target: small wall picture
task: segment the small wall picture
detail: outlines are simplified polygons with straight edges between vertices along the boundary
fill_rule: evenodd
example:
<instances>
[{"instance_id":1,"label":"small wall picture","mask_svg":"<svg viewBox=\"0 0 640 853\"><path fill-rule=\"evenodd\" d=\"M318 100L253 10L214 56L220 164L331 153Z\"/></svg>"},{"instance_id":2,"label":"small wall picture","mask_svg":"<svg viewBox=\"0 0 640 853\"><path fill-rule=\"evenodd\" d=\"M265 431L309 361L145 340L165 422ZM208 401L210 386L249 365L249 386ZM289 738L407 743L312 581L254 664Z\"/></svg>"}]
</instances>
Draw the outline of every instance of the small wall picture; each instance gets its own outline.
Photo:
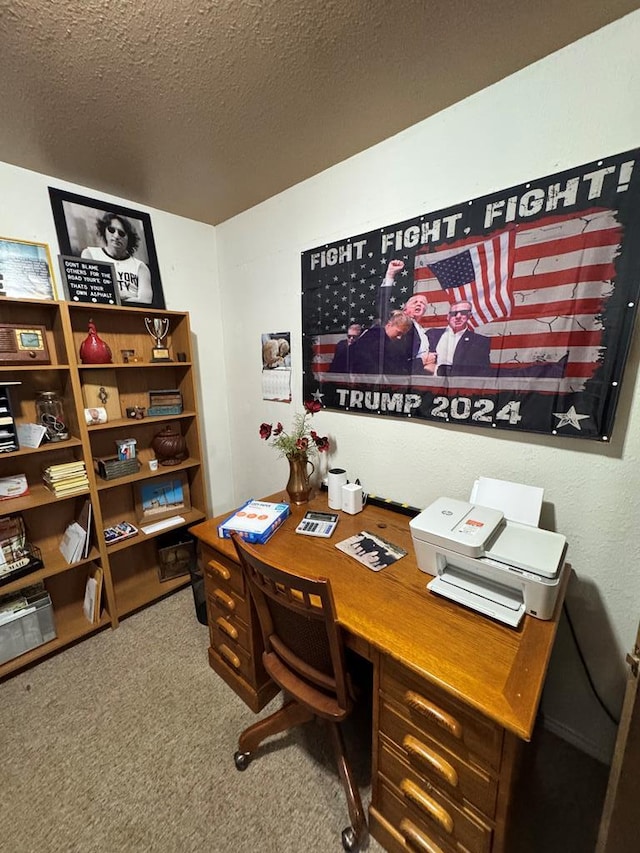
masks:
<instances>
[{"instance_id":1,"label":"small wall picture","mask_svg":"<svg viewBox=\"0 0 640 853\"><path fill-rule=\"evenodd\" d=\"M183 472L178 472L169 477L157 477L139 484L137 488L136 501L136 509L137 517L140 522L151 522L188 512L191 507L187 475Z\"/></svg>"},{"instance_id":2,"label":"small wall picture","mask_svg":"<svg viewBox=\"0 0 640 853\"><path fill-rule=\"evenodd\" d=\"M29 299L57 300L56 288L52 272L50 252L47 244L0 237L0 296Z\"/></svg>"},{"instance_id":3,"label":"small wall picture","mask_svg":"<svg viewBox=\"0 0 640 853\"><path fill-rule=\"evenodd\" d=\"M123 207L114 203L89 198L50 187L49 193L61 255L114 264L120 302L123 306L165 308L165 304L150 217L147 213Z\"/></svg>"}]
</instances>

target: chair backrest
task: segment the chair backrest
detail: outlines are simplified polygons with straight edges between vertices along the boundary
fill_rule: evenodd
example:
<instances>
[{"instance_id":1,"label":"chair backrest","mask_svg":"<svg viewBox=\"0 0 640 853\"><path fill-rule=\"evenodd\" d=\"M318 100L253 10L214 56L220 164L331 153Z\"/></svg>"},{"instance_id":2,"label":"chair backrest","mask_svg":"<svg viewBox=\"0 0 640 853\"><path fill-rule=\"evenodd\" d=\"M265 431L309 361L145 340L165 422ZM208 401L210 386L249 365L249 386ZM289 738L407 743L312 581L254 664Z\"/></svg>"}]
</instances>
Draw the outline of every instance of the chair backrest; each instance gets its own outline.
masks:
<instances>
[{"instance_id":1,"label":"chair backrest","mask_svg":"<svg viewBox=\"0 0 640 853\"><path fill-rule=\"evenodd\" d=\"M303 578L285 569L265 562L255 549L233 532L232 536L258 616L266 653L275 654L281 663L299 679L334 697L345 712L349 710L352 704L348 687L341 629L337 622L334 601L329 580L325 578Z\"/></svg>"}]
</instances>

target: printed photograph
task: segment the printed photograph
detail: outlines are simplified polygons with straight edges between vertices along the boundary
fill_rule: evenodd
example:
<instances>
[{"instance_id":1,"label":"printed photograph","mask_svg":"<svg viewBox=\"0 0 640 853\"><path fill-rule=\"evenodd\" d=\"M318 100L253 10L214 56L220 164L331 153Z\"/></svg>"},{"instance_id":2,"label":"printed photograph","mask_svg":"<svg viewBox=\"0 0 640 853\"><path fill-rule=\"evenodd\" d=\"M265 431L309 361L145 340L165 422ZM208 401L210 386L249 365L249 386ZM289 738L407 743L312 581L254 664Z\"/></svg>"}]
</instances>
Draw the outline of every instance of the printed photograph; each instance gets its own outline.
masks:
<instances>
[{"instance_id":1,"label":"printed photograph","mask_svg":"<svg viewBox=\"0 0 640 853\"><path fill-rule=\"evenodd\" d=\"M363 531L336 544L336 547L373 571L378 571L402 558L407 552L402 548L391 543L379 536L368 531Z\"/></svg>"},{"instance_id":2,"label":"printed photograph","mask_svg":"<svg viewBox=\"0 0 640 853\"><path fill-rule=\"evenodd\" d=\"M115 269L120 302L123 306L166 308L158 264L150 216L146 213L99 200L95 200L49 187L49 193L61 255L112 263Z\"/></svg>"}]
</instances>

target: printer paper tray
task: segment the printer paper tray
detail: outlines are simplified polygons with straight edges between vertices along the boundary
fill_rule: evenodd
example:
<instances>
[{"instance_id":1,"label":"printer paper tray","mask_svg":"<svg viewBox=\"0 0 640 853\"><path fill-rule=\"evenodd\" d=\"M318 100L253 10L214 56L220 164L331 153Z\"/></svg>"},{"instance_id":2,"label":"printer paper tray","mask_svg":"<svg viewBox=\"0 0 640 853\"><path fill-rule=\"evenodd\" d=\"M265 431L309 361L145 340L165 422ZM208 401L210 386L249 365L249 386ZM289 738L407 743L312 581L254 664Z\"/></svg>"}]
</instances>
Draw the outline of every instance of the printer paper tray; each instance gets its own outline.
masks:
<instances>
[{"instance_id":1,"label":"printer paper tray","mask_svg":"<svg viewBox=\"0 0 640 853\"><path fill-rule=\"evenodd\" d=\"M436 576L426 587L431 591L508 625L514 627L518 627L525 612L525 605L521 598L516 595L509 589L501 588L494 584L487 585L474 579L470 576L447 568L444 574Z\"/></svg>"}]
</instances>

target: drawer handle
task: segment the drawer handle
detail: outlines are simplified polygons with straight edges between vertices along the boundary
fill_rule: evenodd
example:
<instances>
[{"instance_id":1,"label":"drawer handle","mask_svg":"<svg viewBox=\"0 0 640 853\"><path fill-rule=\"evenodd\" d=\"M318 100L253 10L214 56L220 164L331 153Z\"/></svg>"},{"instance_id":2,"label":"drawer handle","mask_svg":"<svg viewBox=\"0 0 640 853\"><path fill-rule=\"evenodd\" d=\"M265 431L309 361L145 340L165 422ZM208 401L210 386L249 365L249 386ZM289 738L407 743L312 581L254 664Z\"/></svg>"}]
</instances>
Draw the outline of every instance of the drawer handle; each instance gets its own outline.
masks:
<instances>
[{"instance_id":1,"label":"drawer handle","mask_svg":"<svg viewBox=\"0 0 640 853\"><path fill-rule=\"evenodd\" d=\"M400 789L404 796L416 805L437 823L443 830L449 834L453 833L454 826L452 818L447 811L410 780L403 779L400 786Z\"/></svg>"},{"instance_id":2,"label":"drawer handle","mask_svg":"<svg viewBox=\"0 0 640 853\"><path fill-rule=\"evenodd\" d=\"M230 611L234 611L236 606L233 598L225 593L221 589L217 589L213 591L213 595L217 602Z\"/></svg>"},{"instance_id":3,"label":"drawer handle","mask_svg":"<svg viewBox=\"0 0 640 853\"><path fill-rule=\"evenodd\" d=\"M440 847L431 840L423 835L417 827L412 822L405 818L400 823L400 831L403 836L405 841L411 848L416 850L420 853L444 853Z\"/></svg>"},{"instance_id":4,"label":"drawer handle","mask_svg":"<svg viewBox=\"0 0 640 853\"><path fill-rule=\"evenodd\" d=\"M219 651L222 657L226 659L228 663L236 669L240 669L241 665L241 662L237 655L236 655L226 646L223 644L219 646Z\"/></svg>"},{"instance_id":5,"label":"drawer handle","mask_svg":"<svg viewBox=\"0 0 640 853\"><path fill-rule=\"evenodd\" d=\"M214 561L209 561L208 565L214 573L227 582L230 579L231 575L230 571L225 567Z\"/></svg>"},{"instance_id":6,"label":"drawer handle","mask_svg":"<svg viewBox=\"0 0 640 853\"><path fill-rule=\"evenodd\" d=\"M458 739L462 739L462 726L456 719L442 710L419 694L408 690L405 694L405 701L408 706L419 713L432 719L435 723Z\"/></svg>"},{"instance_id":7,"label":"drawer handle","mask_svg":"<svg viewBox=\"0 0 640 853\"><path fill-rule=\"evenodd\" d=\"M234 640L238 640L238 632L236 628L222 617L216 618L216 623L221 630L231 638Z\"/></svg>"},{"instance_id":8,"label":"drawer handle","mask_svg":"<svg viewBox=\"0 0 640 853\"><path fill-rule=\"evenodd\" d=\"M458 786L458 776L456 771L452 765L416 738L410 735L406 735L403 740L403 745L409 756L417 759L430 767L437 775L454 788Z\"/></svg>"}]
</instances>

